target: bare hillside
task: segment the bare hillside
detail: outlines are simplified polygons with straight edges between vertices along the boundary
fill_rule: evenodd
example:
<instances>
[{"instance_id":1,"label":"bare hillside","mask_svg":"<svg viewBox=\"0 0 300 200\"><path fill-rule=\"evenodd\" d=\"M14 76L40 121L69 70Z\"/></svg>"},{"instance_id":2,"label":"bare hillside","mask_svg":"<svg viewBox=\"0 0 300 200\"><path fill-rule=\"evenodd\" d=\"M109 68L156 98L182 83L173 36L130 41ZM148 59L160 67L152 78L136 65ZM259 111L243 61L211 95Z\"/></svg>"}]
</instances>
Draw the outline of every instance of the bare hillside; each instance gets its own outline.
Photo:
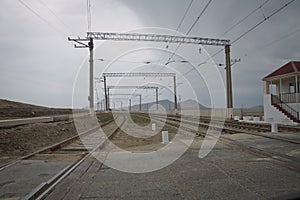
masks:
<instances>
[{"instance_id":1,"label":"bare hillside","mask_svg":"<svg viewBox=\"0 0 300 200\"><path fill-rule=\"evenodd\" d=\"M0 99L0 119L7 119L22 118L26 117L47 116L52 115L67 114L71 114L72 110L70 109L55 108L51 108L29 104L11 101L10 100Z\"/></svg>"}]
</instances>

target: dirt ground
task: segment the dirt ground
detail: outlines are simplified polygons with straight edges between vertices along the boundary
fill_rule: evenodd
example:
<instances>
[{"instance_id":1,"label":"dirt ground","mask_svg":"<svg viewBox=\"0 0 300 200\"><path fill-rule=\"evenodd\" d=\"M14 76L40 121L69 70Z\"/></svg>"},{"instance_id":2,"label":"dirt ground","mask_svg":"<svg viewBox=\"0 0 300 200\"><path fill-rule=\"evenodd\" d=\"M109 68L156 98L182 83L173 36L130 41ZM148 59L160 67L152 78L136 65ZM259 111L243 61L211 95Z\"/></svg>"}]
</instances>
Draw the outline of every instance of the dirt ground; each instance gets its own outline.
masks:
<instances>
[{"instance_id":1,"label":"dirt ground","mask_svg":"<svg viewBox=\"0 0 300 200\"><path fill-rule=\"evenodd\" d=\"M64 121L66 122L46 123L39 123L20 126L9 128L5 128L0 129L0 157L13 156L21 156L26 155L30 153L51 145L68 138L77 134L75 127L72 121Z\"/></svg>"},{"instance_id":2,"label":"dirt ground","mask_svg":"<svg viewBox=\"0 0 300 200\"><path fill-rule=\"evenodd\" d=\"M8 128L0 128L0 164L5 162L10 159L26 155L59 142L70 137L77 135L77 131L73 122L74 121L62 121L64 122L30 124ZM50 115L65 114L72 111L69 109L59 109L43 107L0 99L0 119L10 119L28 117L45 116ZM154 144L157 149L161 143L161 135L158 134L146 139L132 137L123 132L120 132L114 137L113 142L119 147L127 149L142 149L140 148L148 149L150 144L152 150ZM113 118L111 113L102 113L97 115L101 124ZM149 124L148 120L137 116L133 117L136 123L142 126ZM171 140L174 136L175 131L169 127L164 128L170 132L170 138Z\"/></svg>"},{"instance_id":3,"label":"dirt ground","mask_svg":"<svg viewBox=\"0 0 300 200\"><path fill-rule=\"evenodd\" d=\"M125 150L130 151L154 151L159 149L164 146L162 143L161 131L156 134L148 138L140 138L131 136L126 133L122 131L120 132L119 132L113 137L111 141L117 146ZM132 114L131 117L134 122L142 127L147 125L151 122L149 118L140 116L138 115ZM174 127L170 127L172 126L165 125L162 130L168 131L169 133L169 139L170 141L174 138L176 133L177 133L177 129Z\"/></svg>"}]
</instances>

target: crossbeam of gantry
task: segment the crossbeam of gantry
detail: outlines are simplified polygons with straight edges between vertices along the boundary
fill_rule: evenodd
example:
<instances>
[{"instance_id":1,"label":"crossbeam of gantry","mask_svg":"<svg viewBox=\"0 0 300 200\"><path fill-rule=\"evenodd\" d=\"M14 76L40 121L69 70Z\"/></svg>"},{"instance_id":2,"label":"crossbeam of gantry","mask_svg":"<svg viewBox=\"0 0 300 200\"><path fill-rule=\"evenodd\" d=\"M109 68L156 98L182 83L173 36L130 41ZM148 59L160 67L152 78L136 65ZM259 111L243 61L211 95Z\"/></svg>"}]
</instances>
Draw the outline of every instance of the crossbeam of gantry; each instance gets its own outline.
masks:
<instances>
[{"instance_id":1,"label":"crossbeam of gantry","mask_svg":"<svg viewBox=\"0 0 300 200\"><path fill-rule=\"evenodd\" d=\"M139 96L139 109L141 112L142 97L142 95L140 94L132 93L134 94L126 93L115 93L111 94L108 95L112 96L130 96L134 97ZM129 100L129 111L131 111L131 99L125 98Z\"/></svg>"},{"instance_id":2,"label":"crossbeam of gantry","mask_svg":"<svg viewBox=\"0 0 300 200\"><path fill-rule=\"evenodd\" d=\"M137 72L133 73L104 73L102 74L104 82L105 96L106 102L106 108L109 108L108 101L109 103L106 91L106 78L109 77L146 77L171 77L173 78L174 86L174 108L176 111L177 107L177 99L176 82L176 73L160 73L142 72Z\"/></svg>"},{"instance_id":3,"label":"crossbeam of gantry","mask_svg":"<svg viewBox=\"0 0 300 200\"><path fill-rule=\"evenodd\" d=\"M174 73L149 73L137 72L135 73L103 73L103 76L108 77L173 77L177 75Z\"/></svg>"},{"instance_id":4,"label":"crossbeam of gantry","mask_svg":"<svg viewBox=\"0 0 300 200\"><path fill-rule=\"evenodd\" d=\"M222 46L230 45L230 40L218 39L210 38L206 38L191 36L178 36L162 34L151 34L129 33L122 33L100 32L87 32L87 38L91 38L97 40L105 40L126 41L140 41L159 42L176 43L197 44L207 45Z\"/></svg>"},{"instance_id":5,"label":"crossbeam of gantry","mask_svg":"<svg viewBox=\"0 0 300 200\"><path fill-rule=\"evenodd\" d=\"M107 86L108 89L155 89L159 87L149 86Z\"/></svg>"},{"instance_id":6,"label":"crossbeam of gantry","mask_svg":"<svg viewBox=\"0 0 300 200\"><path fill-rule=\"evenodd\" d=\"M105 90L108 94L107 95L107 103L108 103L107 105L108 111L110 106L109 103L110 89L144 89L142 90L147 89L155 89L156 93L156 108L158 111L158 87L154 86L107 86ZM141 103L142 105L141 95L139 95L140 97L140 112L141 110ZM131 110L131 100L128 102L130 102L129 105L130 103L130 108Z\"/></svg>"}]
</instances>

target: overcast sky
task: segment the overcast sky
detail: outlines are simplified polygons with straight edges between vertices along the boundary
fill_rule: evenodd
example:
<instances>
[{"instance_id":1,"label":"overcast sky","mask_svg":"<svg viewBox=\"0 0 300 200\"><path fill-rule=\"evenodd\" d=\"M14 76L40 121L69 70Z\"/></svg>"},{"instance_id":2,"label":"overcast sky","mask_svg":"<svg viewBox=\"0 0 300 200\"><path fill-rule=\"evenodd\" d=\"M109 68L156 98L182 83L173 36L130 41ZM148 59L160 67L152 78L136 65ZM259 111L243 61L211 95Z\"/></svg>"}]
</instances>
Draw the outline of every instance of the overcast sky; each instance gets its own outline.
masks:
<instances>
[{"instance_id":1,"label":"overcast sky","mask_svg":"<svg viewBox=\"0 0 300 200\"><path fill-rule=\"evenodd\" d=\"M21 0L0 0L0 24L1 28L0 47L0 98L54 107L72 107L72 90L79 85L86 93L84 99L87 104L87 83L88 77L87 64L88 49L75 49L66 37L86 37L87 27L87 0ZM289 61L300 59L300 1L296 0L256 28L231 46L231 58L242 61L232 66L232 72L234 107L262 105L263 101L262 78ZM107 1L91 0L92 31L111 32L145 32L174 34L191 0L111 0ZM105 62L95 61L95 76L99 77L102 71L110 72L145 71L158 72L162 66L168 59L171 53L163 53L167 44L145 44L106 42L96 41L95 59L103 58ZM191 36L218 38L229 28L265 2L265 0L213 0L189 34ZM269 0L264 6L222 37L232 41L291 0ZM194 90L199 102L209 107L213 104L208 97L210 92L209 86L205 86L205 78L198 78L194 73L190 73L178 80L178 92L182 101L194 97L188 95L187 90ZM196 65L203 62L222 47L183 45L175 52L192 62ZM185 34L195 21L209 0L194 0L178 31ZM190 66L174 62L162 70L166 72L176 72L178 77L188 71ZM198 67L200 71L210 67L210 63L224 64L224 51ZM138 79L138 84L144 84L148 81L167 86L171 80L149 79L145 82ZM144 49L123 56L113 65L107 67L111 60L129 51L133 51L139 47ZM161 91L161 98L172 98L171 89ZM225 85L225 71L223 67L218 67L222 80ZM153 93L144 91L148 101L152 101ZM103 85L98 85L98 93L101 99ZM135 84L132 80L123 81L123 85ZM177 46L170 45L168 49L172 53ZM151 62L150 66L142 63L147 61ZM115 84L116 80L110 80L109 84ZM174 60L182 60L178 56Z\"/></svg>"}]
</instances>

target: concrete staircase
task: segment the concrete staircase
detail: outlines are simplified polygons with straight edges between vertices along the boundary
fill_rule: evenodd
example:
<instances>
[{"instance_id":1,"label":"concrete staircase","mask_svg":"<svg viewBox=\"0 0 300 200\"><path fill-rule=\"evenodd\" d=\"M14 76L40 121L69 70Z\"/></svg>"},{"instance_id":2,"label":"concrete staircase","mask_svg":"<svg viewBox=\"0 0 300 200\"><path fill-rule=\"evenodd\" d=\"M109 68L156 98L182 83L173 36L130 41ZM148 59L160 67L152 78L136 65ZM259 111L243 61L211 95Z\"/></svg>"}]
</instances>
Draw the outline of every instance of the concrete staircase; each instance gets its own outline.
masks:
<instances>
[{"instance_id":1,"label":"concrete staircase","mask_svg":"<svg viewBox=\"0 0 300 200\"><path fill-rule=\"evenodd\" d=\"M281 104L273 104L274 107L281 112L291 120L294 122L299 123L300 123L300 119L296 117L289 112L281 106L279 105ZM298 115L299 117L299 112Z\"/></svg>"}]
</instances>

